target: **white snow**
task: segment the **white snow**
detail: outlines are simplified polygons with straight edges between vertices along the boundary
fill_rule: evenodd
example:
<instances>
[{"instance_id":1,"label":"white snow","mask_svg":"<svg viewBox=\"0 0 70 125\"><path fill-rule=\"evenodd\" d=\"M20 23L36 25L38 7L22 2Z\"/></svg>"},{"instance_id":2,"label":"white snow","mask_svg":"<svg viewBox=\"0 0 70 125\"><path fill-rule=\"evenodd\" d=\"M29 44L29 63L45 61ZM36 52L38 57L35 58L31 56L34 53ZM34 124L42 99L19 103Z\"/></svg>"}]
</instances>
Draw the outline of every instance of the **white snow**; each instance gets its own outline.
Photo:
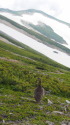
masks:
<instances>
[{"instance_id":1,"label":"white snow","mask_svg":"<svg viewBox=\"0 0 70 125\"><path fill-rule=\"evenodd\" d=\"M18 23L22 25L21 20L20 22L21 16L17 16L6 12L0 12L0 15L2 15Z\"/></svg>"},{"instance_id":2,"label":"white snow","mask_svg":"<svg viewBox=\"0 0 70 125\"><path fill-rule=\"evenodd\" d=\"M1 23L0 26L0 30L5 33L19 41L25 44L26 45L27 45L37 51L41 53L54 60L59 63L60 63L68 67L70 67L70 56L62 52L55 49L49 47L41 43L40 43L37 41L19 32L14 29L13 29L9 27L4 24ZM57 51L59 53L54 53L53 51Z\"/></svg>"},{"instance_id":3,"label":"white snow","mask_svg":"<svg viewBox=\"0 0 70 125\"><path fill-rule=\"evenodd\" d=\"M40 22L45 23L45 24L50 26L54 31L56 33L62 37L67 43L68 45L65 44L63 45L69 48L70 48L70 27L68 27L68 26L57 21L53 19L49 18L48 17L43 15L39 13L35 13L31 15L29 14L24 14L21 16L16 16L12 14L3 12L0 13L0 14L6 17L7 17L12 20L20 24L20 25L24 25L23 24L21 21L21 20L29 22L35 25L37 25L39 21Z\"/></svg>"},{"instance_id":4,"label":"white snow","mask_svg":"<svg viewBox=\"0 0 70 125\"><path fill-rule=\"evenodd\" d=\"M38 22L42 22L45 23L45 24L50 26L54 31L56 33L62 37L68 44L67 48L68 46L70 49L70 27L69 27L66 25L59 22L57 22L57 21L42 15L43 14L35 13L32 15L27 15L29 14L25 15L27 14L23 14L23 20L34 24L34 25L38 25Z\"/></svg>"}]
</instances>

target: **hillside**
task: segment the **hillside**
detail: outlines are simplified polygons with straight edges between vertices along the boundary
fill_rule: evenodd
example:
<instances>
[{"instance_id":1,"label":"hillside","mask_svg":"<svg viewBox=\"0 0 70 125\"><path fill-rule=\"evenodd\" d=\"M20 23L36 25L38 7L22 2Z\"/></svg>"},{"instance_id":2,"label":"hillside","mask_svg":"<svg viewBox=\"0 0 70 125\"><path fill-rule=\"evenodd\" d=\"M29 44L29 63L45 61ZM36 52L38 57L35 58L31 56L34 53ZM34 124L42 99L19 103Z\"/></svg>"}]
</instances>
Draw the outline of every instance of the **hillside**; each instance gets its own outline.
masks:
<instances>
[{"instance_id":1,"label":"hillside","mask_svg":"<svg viewBox=\"0 0 70 125\"><path fill-rule=\"evenodd\" d=\"M25 45L8 37L6 38L2 36L0 41L0 124L15 125L40 125L45 125L50 124L61 125L64 123L70 123L69 121L70 119L70 69L51 60L50 59ZM37 84L37 78L41 78L42 80L42 85L46 91L46 93L40 104L36 104L34 97L34 89L36 88ZM49 99L52 102L50 103L49 104Z\"/></svg>"},{"instance_id":2,"label":"hillside","mask_svg":"<svg viewBox=\"0 0 70 125\"><path fill-rule=\"evenodd\" d=\"M57 19L41 11L34 10L18 11L14 11L6 9L2 9L1 7L0 12L0 19L1 25L0 23L1 32L1 36L5 37L6 36L11 37L11 38L23 43L24 44L41 53L53 60L70 68L70 33L70 24Z\"/></svg>"},{"instance_id":3,"label":"hillside","mask_svg":"<svg viewBox=\"0 0 70 125\"><path fill-rule=\"evenodd\" d=\"M57 19L41 11L31 9L23 11L14 11L7 9L0 8L0 125L70 125L70 33L70 24ZM45 94L40 103L36 103L36 102L34 98L34 91L37 86L38 82L38 78L41 78L42 82L42 85L45 90Z\"/></svg>"}]
</instances>

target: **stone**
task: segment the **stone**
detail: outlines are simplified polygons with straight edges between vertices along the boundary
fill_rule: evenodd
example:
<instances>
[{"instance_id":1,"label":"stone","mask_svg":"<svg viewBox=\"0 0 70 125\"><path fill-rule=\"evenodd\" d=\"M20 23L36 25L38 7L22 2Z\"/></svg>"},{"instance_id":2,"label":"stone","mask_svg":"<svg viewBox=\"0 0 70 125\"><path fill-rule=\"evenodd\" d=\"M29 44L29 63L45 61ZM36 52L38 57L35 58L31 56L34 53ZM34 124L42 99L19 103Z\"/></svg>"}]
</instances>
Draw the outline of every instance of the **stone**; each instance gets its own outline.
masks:
<instances>
[{"instance_id":1,"label":"stone","mask_svg":"<svg viewBox=\"0 0 70 125\"><path fill-rule=\"evenodd\" d=\"M47 124L50 125L54 125L54 123L50 121L46 121Z\"/></svg>"},{"instance_id":2,"label":"stone","mask_svg":"<svg viewBox=\"0 0 70 125\"><path fill-rule=\"evenodd\" d=\"M3 122L5 125L5 120L3 118Z\"/></svg>"},{"instance_id":3,"label":"stone","mask_svg":"<svg viewBox=\"0 0 70 125\"><path fill-rule=\"evenodd\" d=\"M14 113L9 113L11 115Z\"/></svg>"},{"instance_id":4,"label":"stone","mask_svg":"<svg viewBox=\"0 0 70 125\"><path fill-rule=\"evenodd\" d=\"M70 104L70 101L68 100L66 100L66 103Z\"/></svg>"},{"instance_id":5,"label":"stone","mask_svg":"<svg viewBox=\"0 0 70 125\"><path fill-rule=\"evenodd\" d=\"M61 125L70 125L70 121L65 121L65 120L61 122Z\"/></svg>"},{"instance_id":6,"label":"stone","mask_svg":"<svg viewBox=\"0 0 70 125\"><path fill-rule=\"evenodd\" d=\"M48 105L52 105L54 103L48 99Z\"/></svg>"},{"instance_id":7,"label":"stone","mask_svg":"<svg viewBox=\"0 0 70 125\"><path fill-rule=\"evenodd\" d=\"M63 115L65 113L58 111L54 111L51 113Z\"/></svg>"}]
</instances>

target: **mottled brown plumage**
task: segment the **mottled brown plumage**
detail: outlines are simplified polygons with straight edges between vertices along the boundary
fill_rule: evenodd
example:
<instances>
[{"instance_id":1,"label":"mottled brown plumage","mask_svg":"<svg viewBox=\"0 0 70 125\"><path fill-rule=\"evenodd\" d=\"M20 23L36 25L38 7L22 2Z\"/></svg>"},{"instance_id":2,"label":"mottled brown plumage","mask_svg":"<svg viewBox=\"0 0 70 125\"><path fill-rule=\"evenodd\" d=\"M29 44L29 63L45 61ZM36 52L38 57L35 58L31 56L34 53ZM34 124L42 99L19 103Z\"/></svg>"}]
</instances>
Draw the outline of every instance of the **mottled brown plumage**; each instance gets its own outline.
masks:
<instances>
[{"instance_id":1,"label":"mottled brown plumage","mask_svg":"<svg viewBox=\"0 0 70 125\"><path fill-rule=\"evenodd\" d=\"M44 93L44 89L41 85L41 80L42 79L38 78L38 85L36 89L35 90L34 97L37 103L39 103L40 102L42 97L43 97Z\"/></svg>"}]
</instances>

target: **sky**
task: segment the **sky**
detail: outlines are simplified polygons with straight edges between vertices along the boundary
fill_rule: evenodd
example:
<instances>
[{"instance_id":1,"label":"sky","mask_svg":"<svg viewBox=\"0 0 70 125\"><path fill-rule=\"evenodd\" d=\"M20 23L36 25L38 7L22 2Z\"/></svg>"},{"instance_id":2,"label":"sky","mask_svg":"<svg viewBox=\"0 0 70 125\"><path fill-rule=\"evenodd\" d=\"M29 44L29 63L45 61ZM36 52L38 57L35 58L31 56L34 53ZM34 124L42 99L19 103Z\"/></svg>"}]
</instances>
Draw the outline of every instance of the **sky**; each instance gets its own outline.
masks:
<instances>
[{"instance_id":1,"label":"sky","mask_svg":"<svg viewBox=\"0 0 70 125\"><path fill-rule=\"evenodd\" d=\"M70 13L69 15L70 9L70 0L0 0L0 8L7 8L13 10L20 10L35 9L40 10L46 12L46 13L51 15L57 18L67 22L70 23Z\"/></svg>"}]
</instances>

